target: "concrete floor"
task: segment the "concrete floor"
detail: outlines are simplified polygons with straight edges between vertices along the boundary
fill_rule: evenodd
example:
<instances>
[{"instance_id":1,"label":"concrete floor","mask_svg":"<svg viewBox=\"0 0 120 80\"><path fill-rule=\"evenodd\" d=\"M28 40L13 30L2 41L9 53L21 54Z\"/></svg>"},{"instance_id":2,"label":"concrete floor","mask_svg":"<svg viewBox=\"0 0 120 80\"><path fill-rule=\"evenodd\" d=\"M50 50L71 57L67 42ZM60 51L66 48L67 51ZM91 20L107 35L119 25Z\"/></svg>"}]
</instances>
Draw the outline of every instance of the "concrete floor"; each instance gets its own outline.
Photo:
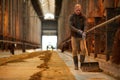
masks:
<instances>
[{"instance_id":1,"label":"concrete floor","mask_svg":"<svg viewBox=\"0 0 120 80\"><path fill-rule=\"evenodd\" d=\"M59 50L58 53L60 57L63 59L66 64L69 68L72 73L75 76L76 80L116 80L115 78L102 72L82 72L82 70L79 68L79 70L74 70L74 66L73 66L74 64L73 65L72 54L68 52L64 52L62 53ZM86 61L90 60L89 61L95 61L91 59L88 59L86 58ZM80 63L79 64L80 65ZM80 67L80 66L79 67Z\"/></svg>"},{"instance_id":2,"label":"concrete floor","mask_svg":"<svg viewBox=\"0 0 120 80\"><path fill-rule=\"evenodd\" d=\"M41 70L35 67L41 64L40 63L44 62L42 61L37 57L33 57L35 58L26 59L23 61L14 62L6 64L7 65L0 66L0 80L29 80L30 76L39 71ZM73 64L72 57L71 53L66 52L62 53L60 51L56 51L58 52L58 54L62 60L63 60L70 70L70 72L74 75L76 80L116 80L116 79L102 72L82 72L81 69L77 70L74 70L74 66ZM8 53L7 55L12 55ZM4 57L8 57L10 56L6 56ZM1 57L1 52L0 55Z\"/></svg>"}]
</instances>

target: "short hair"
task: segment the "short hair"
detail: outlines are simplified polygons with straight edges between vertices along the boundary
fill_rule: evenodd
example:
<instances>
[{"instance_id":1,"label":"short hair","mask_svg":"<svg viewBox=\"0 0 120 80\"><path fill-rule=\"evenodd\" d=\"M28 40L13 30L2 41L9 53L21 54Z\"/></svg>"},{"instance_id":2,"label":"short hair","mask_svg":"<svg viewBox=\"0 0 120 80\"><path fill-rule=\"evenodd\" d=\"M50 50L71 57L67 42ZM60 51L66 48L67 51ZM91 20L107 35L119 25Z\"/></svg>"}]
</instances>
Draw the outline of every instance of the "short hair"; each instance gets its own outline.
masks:
<instances>
[{"instance_id":1,"label":"short hair","mask_svg":"<svg viewBox=\"0 0 120 80\"><path fill-rule=\"evenodd\" d=\"M81 5L79 4L75 4L74 9L78 7L82 8L81 7Z\"/></svg>"}]
</instances>

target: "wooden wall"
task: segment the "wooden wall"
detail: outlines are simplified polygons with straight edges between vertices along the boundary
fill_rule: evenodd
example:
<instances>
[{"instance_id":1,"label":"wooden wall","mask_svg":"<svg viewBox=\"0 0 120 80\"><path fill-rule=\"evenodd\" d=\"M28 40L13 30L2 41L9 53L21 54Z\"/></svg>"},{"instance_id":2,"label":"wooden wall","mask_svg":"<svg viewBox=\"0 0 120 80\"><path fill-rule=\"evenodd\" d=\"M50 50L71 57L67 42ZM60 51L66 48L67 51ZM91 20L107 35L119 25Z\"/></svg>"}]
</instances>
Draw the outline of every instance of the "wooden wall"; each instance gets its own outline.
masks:
<instances>
[{"instance_id":1,"label":"wooden wall","mask_svg":"<svg viewBox=\"0 0 120 80\"><path fill-rule=\"evenodd\" d=\"M41 21L36 12L33 7L32 2L31 4L31 0L0 0L0 40L3 40L0 42L1 44L1 48L3 48L3 50L6 46L6 44L12 43L16 44L21 45L24 43L25 43L26 48L29 47L33 48L34 47L39 47L41 43ZM4 41L8 41L7 43ZM19 44L17 43L15 42L19 42Z\"/></svg>"}]
</instances>

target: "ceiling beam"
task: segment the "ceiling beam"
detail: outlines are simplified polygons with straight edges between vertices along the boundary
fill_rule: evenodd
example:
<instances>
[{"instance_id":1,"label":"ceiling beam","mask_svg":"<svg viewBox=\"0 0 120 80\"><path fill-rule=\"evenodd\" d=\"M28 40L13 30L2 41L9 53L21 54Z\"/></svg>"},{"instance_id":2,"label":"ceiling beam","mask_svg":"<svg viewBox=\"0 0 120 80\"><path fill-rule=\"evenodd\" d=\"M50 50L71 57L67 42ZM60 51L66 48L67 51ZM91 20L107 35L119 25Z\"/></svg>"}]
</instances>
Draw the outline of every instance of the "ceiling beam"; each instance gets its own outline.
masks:
<instances>
[{"instance_id":1,"label":"ceiling beam","mask_svg":"<svg viewBox=\"0 0 120 80\"><path fill-rule=\"evenodd\" d=\"M61 11L62 3L63 0L55 0L55 18L58 19L58 17Z\"/></svg>"},{"instance_id":2,"label":"ceiling beam","mask_svg":"<svg viewBox=\"0 0 120 80\"><path fill-rule=\"evenodd\" d=\"M43 15L42 10L43 9L41 9L39 0L31 0L31 2L34 8L37 13L37 14L42 21L44 17Z\"/></svg>"}]
</instances>

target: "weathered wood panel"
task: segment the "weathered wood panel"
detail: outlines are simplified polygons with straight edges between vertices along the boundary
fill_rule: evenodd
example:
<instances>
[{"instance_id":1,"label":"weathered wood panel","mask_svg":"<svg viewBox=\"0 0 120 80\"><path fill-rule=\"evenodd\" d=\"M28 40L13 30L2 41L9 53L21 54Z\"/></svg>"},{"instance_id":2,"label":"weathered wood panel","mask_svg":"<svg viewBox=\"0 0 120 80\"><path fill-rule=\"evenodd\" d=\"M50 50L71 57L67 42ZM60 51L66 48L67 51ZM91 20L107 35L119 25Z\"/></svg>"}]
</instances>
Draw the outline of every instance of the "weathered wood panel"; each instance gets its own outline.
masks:
<instances>
[{"instance_id":1,"label":"weathered wood panel","mask_svg":"<svg viewBox=\"0 0 120 80\"><path fill-rule=\"evenodd\" d=\"M12 41L13 44L15 40L16 41L20 41L22 46L22 43L23 41L30 44L29 46L33 46L36 47L33 45L40 44L41 42L41 36L40 38L41 32L41 22L39 17L36 17L39 16L38 15L35 10L31 1L32 0L26 0L28 1L22 0L0 0L0 40L5 40ZM4 44L0 46L2 47L6 47L4 46L8 44L8 43L2 43L0 44ZM33 16L37 16L35 17L31 17Z\"/></svg>"}]
</instances>

